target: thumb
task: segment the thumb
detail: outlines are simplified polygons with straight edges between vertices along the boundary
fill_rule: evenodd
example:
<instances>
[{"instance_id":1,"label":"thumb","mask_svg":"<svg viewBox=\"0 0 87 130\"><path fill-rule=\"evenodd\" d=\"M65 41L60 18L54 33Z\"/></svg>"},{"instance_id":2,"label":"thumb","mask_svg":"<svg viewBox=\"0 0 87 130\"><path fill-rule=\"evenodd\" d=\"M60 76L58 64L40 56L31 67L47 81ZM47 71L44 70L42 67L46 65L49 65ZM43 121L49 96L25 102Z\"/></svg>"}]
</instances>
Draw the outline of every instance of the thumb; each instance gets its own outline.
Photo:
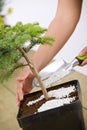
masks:
<instances>
[{"instance_id":1,"label":"thumb","mask_svg":"<svg viewBox=\"0 0 87 130\"><path fill-rule=\"evenodd\" d=\"M24 94L22 89L23 87L23 83L22 82L18 82L17 88L16 97L17 106L21 105L20 104L20 101L24 99L23 98Z\"/></svg>"},{"instance_id":2,"label":"thumb","mask_svg":"<svg viewBox=\"0 0 87 130\"><path fill-rule=\"evenodd\" d=\"M84 48L83 48L79 54L81 56L85 55L86 53L87 55L87 46Z\"/></svg>"}]
</instances>

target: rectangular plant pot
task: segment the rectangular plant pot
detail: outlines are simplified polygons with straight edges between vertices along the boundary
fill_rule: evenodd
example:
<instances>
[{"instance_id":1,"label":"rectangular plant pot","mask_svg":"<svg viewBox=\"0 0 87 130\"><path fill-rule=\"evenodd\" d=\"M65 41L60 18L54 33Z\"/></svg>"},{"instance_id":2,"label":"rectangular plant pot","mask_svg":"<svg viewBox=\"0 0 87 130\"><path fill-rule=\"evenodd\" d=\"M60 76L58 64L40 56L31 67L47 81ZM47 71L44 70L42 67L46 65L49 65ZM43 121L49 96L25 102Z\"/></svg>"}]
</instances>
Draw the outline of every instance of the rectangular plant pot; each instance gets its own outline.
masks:
<instances>
[{"instance_id":1,"label":"rectangular plant pot","mask_svg":"<svg viewBox=\"0 0 87 130\"><path fill-rule=\"evenodd\" d=\"M76 92L71 95L75 94L77 98L76 99L75 101L69 104L59 107L58 107L48 110L42 112L34 113L33 115L33 112L34 108L27 108L29 107L24 105L27 103L27 102L39 97L41 94L42 96L42 91L39 91L25 95L23 101L22 101L17 115L17 119L20 127L24 130L59 130L85 130L84 126L84 122L82 110L81 100L80 85L78 80L74 80L58 85L48 88L47 87L47 91L53 90L58 88L65 87L72 85L74 85L76 89ZM30 114L27 113L32 109L32 113ZM24 112L24 108L28 109L26 110L28 111Z\"/></svg>"}]
</instances>

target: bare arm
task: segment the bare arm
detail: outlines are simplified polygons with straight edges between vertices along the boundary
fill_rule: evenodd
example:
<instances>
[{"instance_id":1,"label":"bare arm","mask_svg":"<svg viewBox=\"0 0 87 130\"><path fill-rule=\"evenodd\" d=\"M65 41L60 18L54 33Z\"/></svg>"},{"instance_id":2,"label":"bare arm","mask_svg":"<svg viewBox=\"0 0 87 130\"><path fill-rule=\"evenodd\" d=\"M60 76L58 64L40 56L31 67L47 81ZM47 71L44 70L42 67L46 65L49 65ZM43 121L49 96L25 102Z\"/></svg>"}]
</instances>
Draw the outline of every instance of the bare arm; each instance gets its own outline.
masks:
<instances>
[{"instance_id":1,"label":"bare arm","mask_svg":"<svg viewBox=\"0 0 87 130\"><path fill-rule=\"evenodd\" d=\"M59 0L59 1L56 14L54 18L50 24L48 28L48 30L46 34L46 36L52 36L55 40L55 42L54 42L52 47L47 45L45 46L41 45L38 50L35 54L32 60L38 70L39 71L45 67L59 51L64 45L69 38L73 32L79 20L81 11L82 1L83 0Z\"/></svg>"}]
</instances>

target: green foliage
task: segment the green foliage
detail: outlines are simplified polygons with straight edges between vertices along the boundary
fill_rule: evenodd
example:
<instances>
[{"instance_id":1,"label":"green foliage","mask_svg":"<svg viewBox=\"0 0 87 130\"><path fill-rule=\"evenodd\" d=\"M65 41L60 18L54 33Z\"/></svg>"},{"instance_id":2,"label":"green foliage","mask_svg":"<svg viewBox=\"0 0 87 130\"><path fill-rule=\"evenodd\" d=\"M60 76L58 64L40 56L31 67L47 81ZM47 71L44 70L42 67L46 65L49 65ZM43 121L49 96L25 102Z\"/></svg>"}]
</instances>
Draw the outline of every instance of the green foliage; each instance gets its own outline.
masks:
<instances>
[{"instance_id":1,"label":"green foliage","mask_svg":"<svg viewBox=\"0 0 87 130\"><path fill-rule=\"evenodd\" d=\"M6 49L2 51L2 48L0 51L0 81L3 82L3 81L8 79L11 75L14 70L14 67L17 62L18 58L19 60L20 54L17 50L13 49L15 50L9 50L11 49L7 50ZM4 53L1 53L2 52Z\"/></svg>"},{"instance_id":2,"label":"green foliage","mask_svg":"<svg viewBox=\"0 0 87 130\"><path fill-rule=\"evenodd\" d=\"M11 27L6 27L3 25L0 26L0 48L2 48L6 49L4 48L8 49L6 48L11 49L15 49L13 48L18 49L20 47L22 47L25 42L30 41L31 45L33 42L33 46L37 44L48 44L52 43L53 39L52 38L48 38L42 37L42 33L43 35L45 31L46 33L46 29L40 27L38 23L31 24L31 23L23 25L20 21L19 24L18 22L15 26Z\"/></svg>"},{"instance_id":3,"label":"green foliage","mask_svg":"<svg viewBox=\"0 0 87 130\"><path fill-rule=\"evenodd\" d=\"M34 46L37 44L44 44L42 45L47 44L52 45L52 43L54 40L53 38L49 37L44 37L43 34L48 30L39 26L39 23L35 23L31 24L33 23L24 24L24 25L20 22L18 22L15 26L11 27L10 26L6 27L5 25L1 24L0 27L0 72L1 76L0 78L2 82L5 79L9 78L10 74L11 75L15 68L15 64L17 67L17 62L18 60L21 56L21 54L20 54L18 49L21 48L23 48L24 43L28 41L30 42L30 44L28 48L28 51Z\"/></svg>"}]
</instances>

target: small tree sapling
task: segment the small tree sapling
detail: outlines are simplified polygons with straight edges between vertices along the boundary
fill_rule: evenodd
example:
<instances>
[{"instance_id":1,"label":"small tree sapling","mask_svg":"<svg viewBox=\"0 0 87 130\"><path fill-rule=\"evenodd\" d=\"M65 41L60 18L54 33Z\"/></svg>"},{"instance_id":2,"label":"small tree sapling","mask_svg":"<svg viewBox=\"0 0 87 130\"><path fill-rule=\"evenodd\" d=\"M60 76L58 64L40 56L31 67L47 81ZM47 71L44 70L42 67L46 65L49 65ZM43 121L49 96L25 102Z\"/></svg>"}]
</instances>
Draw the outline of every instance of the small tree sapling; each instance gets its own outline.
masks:
<instances>
[{"instance_id":1,"label":"small tree sapling","mask_svg":"<svg viewBox=\"0 0 87 130\"><path fill-rule=\"evenodd\" d=\"M51 37L46 37L43 35L47 30L47 29L40 27L39 23L34 23L22 24L22 22L18 22L17 24L12 27L7 27L3 24L0 25L0 76L0 82L2 82L10 77L11 75L14 71L16 69L19 67L23 66L28 65L37 79L42 89L44 95L47 100L49 98L46 90L46 86L45 88L44 85L35 67L27 55L27 52L30 51L31 48L37 44L43 44L43 45L47 44L52 45L52 42L55 40ZM19 64L17 61L22 57L24 57L27 63L28 64ZM24 44L25 42L29 42L29 46L26 48L24 48Z\"/></svg>"}]
</instances>

